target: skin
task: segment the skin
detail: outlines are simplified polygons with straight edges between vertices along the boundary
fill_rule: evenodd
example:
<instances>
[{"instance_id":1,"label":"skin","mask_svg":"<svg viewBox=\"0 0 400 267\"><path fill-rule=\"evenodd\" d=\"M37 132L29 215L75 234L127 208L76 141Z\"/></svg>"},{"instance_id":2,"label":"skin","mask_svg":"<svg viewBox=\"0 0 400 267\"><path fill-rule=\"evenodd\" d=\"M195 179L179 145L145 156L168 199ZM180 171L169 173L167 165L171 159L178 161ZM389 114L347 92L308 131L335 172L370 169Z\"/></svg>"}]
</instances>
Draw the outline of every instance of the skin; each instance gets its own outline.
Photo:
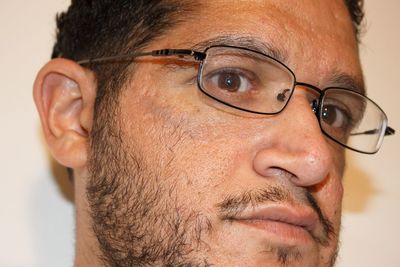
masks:
<instances>
[{"instance_id":1,"label":"skin","mask_svg":"<svg viewBox=\"0 0 400 267\"><path fill-rule=\"evenodd\" d=\"M196 73L195 65L181 70L164 59L142 58L127 83L119 100L115 126L121 138L120 144L107 140L115 146L115 151L122 151L129 159L114 162L127 166L107 166L103 169L95 167L103 162L91 151L90 140L93 127L93 110L96 91L96 79L90 71L68 60L58 59L49 62L40 72L35 83L34 94L46 138L53 156L63 165L74 169L77 219L77 242L75 266L105 266L99 258L100 246L92 225L97 223L89 210L94 207L96 192L91 195L90 191L102 171L111 175L112 171L121 170L126 171L116 181L129 191L123 197L120 189L105 201L114 201L120 196L124 201L122 206L115 205L114 209L126 225L133 215L123 211L123 207L132 207L140 198L140 192L134 189L138 181L147 181L150 186L145 187L144 193L157 188L158 201L149 208L153 225L145 225L147 243L154 242L153 235L170 236L175 234L160 217L175 220L178 213L183 222L184 236L188 241L182 245L183 258L199 265L206 262L216 266L331 266L336 254L341 220L342 178L344 167L344 150L322 134L317 119L310 109L308 88L298 87L285 110L276 116L259 116L236 111L216 103L200 93L192 76ZM362 75L359 61L357 44L349 15L342 1L322 0L278 1L236 1L227 5L222 1L205 1L202 7L189 19L148 45L147 50L170 48L188 48L209 39L218 40L222 36L242 37L275 47L286 55L284 63L292 69L298 80L323 88L330 86L344 86L332 78L340 71L362 84ZM289 226L266 224L261 229L253 222L249 225L238 219L227 220L221 206L227 199L242 198L246 195L257 196L257 192L278 190L283 196L276 201L265 199L252 205L248 200L245 211L279 208L310 211L318 219L317 210L311 206L310 195L321 211L315 233L323 242ZM326 233L321 218L330 223L331 233ZM152 265L163 265L159 258ZM134 167L135 163L131 158L139 162L140 168ZM122 227L123 223L115 223L115 227ZM133 245L122 242L124 248Z\"/></svg>"}]
</instances>

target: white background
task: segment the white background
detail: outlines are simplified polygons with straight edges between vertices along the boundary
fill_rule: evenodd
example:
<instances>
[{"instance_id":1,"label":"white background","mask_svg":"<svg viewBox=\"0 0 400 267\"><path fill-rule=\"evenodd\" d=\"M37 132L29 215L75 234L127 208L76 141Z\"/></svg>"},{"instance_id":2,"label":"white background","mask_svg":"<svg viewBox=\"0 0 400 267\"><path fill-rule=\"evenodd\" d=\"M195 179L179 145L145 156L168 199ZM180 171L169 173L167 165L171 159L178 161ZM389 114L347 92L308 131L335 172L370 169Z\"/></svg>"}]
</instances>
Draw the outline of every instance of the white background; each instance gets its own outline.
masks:
<instances>
[{"instance_id":1,"label":"white background","mask_svg":"<svg viewBox=\"0 0 400 267\"><path fill-rule=\"evenodd\" d=\"M54 18L57 11L64 10L68 4L68 0L42 0L28 1L16 0L10 1L0 0L0 172L0 267L32 266L45 267L72 266L74 251L74 212L71 200L71 190L64 170L50 160L42 137L38 118L32 99L32 86L36 73L49 58L54 38ZM377 155L368 156L349 153L348 169L345 179L345 193L341 252L338 267L372 266L396 267L400 265L400 132L400 0L366 0L367 18L367 32L360 47L369 95L381 105L388 115L390 124L398 130L398 134L386 139L382 149Z\"/></svg>"}]
</instances>

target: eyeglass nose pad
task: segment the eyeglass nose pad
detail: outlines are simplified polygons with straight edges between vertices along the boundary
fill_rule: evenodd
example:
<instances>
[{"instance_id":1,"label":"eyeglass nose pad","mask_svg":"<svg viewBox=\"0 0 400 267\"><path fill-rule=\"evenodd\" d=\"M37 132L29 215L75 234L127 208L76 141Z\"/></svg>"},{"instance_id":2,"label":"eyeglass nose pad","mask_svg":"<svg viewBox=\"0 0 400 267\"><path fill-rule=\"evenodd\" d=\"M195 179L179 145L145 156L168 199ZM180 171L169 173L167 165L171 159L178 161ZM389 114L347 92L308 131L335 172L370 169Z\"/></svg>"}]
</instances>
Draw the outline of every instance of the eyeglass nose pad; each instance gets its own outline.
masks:
<instances>
[{"instance_id":1,"label":"eyeglass nose pad","mask_svg":"<svg viewBox=\"0 0 400 267\"><path fill-rule=\"evenodd\" d=\"M315 99L311 101L310 105L312 110L317 117L318 115L318 105L319 107L318 101L319 100Z\"/></svg>"}]
</instances>

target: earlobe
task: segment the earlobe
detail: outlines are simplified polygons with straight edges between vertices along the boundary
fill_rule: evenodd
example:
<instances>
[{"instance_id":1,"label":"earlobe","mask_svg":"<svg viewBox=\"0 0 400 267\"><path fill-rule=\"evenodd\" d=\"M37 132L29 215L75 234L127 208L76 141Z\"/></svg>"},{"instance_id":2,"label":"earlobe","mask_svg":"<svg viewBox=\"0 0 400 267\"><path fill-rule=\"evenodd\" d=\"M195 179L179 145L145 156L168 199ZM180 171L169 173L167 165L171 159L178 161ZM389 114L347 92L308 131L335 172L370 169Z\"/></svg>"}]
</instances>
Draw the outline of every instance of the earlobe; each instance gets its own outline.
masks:
<instances>
[{"instance_id":1,"label":"earlobe","mask_svg":"<svg viewBox=\"0 0 400 267\"><path fill-rule=\"evenodd\" d=\"M55 59L46 64L39 73L34 84L34 98L40 117L45 138L48 144L53 157L61 164L67 167L74 168L84 167L86 165L89 139L89 134L91 130L94 104L96 84L93 74L72 61L64 59Z\"/></svg>"}]
</instances>

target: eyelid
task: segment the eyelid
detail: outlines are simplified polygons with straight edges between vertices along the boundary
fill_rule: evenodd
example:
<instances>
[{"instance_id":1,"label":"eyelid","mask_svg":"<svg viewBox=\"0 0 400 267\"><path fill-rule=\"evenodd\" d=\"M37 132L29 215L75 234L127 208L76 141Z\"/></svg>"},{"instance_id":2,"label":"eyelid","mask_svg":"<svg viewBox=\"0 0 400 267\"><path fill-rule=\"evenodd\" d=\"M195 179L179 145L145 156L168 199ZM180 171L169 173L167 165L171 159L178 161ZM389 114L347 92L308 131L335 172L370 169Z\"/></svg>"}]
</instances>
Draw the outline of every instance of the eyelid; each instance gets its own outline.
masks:
<instances>
[{"instance_id":1,"label":"eyelid","mask_svg":"<svg viewBox=\"0 0 400 267\"><path fill-rule=\"evenodd\" d=\"M249 78L252 80L256 78L257 78L255 74L245 69L237 67L226 67L222 68L219 68L215 70L210 71L206 76L210 75L210 74L227 72L229 73L242 74L246 74L247 77L250 76Z\"/></svg>"}]
</instances>

